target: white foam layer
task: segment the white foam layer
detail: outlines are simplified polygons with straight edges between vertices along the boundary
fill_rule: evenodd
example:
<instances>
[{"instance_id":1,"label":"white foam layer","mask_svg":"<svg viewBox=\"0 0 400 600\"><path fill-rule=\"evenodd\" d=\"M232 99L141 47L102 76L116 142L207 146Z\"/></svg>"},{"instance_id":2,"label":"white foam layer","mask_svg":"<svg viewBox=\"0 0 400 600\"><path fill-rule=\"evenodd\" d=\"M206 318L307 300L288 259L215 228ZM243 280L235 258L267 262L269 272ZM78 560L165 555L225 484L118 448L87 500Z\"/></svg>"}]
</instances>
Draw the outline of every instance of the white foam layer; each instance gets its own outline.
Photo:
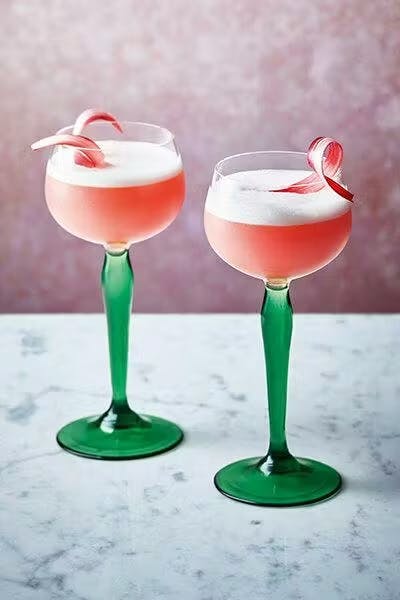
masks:
<instances>
[{"instance_id":1,"label":"white foam layer","mask_svg":"<svg viewBox=\"0 0 400 600\"><path fill-rule=\"evenodd\" d=\"M316 222L337 217L348 211L351 207L350 202L342 198L328 187L316 193L304 194L271 192L269 190L287 186L300 180L309 175L311 171L291 170L256 170L239 172L219 179L209 190L206 203L206 210L215 215L228 221L249 224L280 225L292 225Z\"/></svg>"},{"instance_id":2,"label":"white foam layer","mask_svg":"<svg viewBox=\"0 0 400 600\"><path fill-rule=\"evenodd\" d=\"M62 146L52 155L47 164L47 174L56 179L69 184L91 187L123 187L144 185L159 182L170 178L178 174L182 169L181 158L169 149L152 143L114 140L107 140L99 141L95 140L104 153L106 165L100 168L88 168L74 163L73 156L73 148Z\"/></svg>"}]
</instances>

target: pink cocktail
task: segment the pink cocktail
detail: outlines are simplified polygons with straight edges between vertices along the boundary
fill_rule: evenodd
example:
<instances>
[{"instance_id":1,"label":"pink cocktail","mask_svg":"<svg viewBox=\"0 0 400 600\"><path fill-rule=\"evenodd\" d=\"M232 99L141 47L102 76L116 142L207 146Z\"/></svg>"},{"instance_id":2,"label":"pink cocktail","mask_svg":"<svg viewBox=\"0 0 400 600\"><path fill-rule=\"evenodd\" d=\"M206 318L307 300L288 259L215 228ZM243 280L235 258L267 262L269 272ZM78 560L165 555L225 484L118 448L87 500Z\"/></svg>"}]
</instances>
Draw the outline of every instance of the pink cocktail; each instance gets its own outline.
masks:
<instances>
[{"instance_id":1,"label":"pink cocktail","mask_svg":"<svg viewBox=\"0 0 400 600\"><path fill-rule=\"evenodd\" d=\"M172 149L150 143L119 140L95 140L103 153L106 167L90 168L75 164L72 159L68 160L64 153L71 154L70 148L63 148L55 152L48 163L45 188L46 200L51 214L64 229L80 238L107 246L120 245L128 246L132 243L141 241L159 233L175 219L183 203L185 187L181 159Z\"/></svg>"},{"instance_id":2,"label":"pink cocktail","mask_svg":"<svg viewBox=\"0 0 400 600\"><path fill-rule=\"evenodd\" d=\"M351 226L351 216L350 203L337 195L334 191L327 189L311 194L300 195L282 192L271 192L270 190L305 177L307 172L295 169L290 171L276 169L266 170L259 170L238 172L221 179L210 189L205 210L205 228L210 244L219 256L233 267L249 275L265 280L289 280L309 274L321 268L333 260L343 249L349 237Z\"/></svg>"},{"instance_id":3,"label":"pink cocktail","mask_svg":"<svg viewBox=\"0 0 400 600\"><path fill-rule=\"evenodd\" d=\"M205 230L211 246L222 259L239 271L262 280L266 286L261 312L261 322L267 374L269 433L268 452L263 456L245 458L229 464L218 471L214 479L217 489L231 498L247 503L272 506L293 506L321 501L337 493L341 486L341 476L335 469L321 462L292 455L288 448L285 429L287 384L292 326L292 306L289 294L290 281L311 273L327 265L341 252L349 238L352 218L351 213L353 194L340 183L343 148L335 140L320 137L313 140L307 153L279 152L256 152L228 157L217 164L207 197L204 216Z\"/></svg>"},{"instance_id":4,"label":"pink cocktail","mask_svg":"<svg viewBox=\"0 0 400 600\"><path fill-rule=\"evenodd\" d=\"M90 458L116 460L154 455L176 446L183 439L183 432L176 424L155 416L139 415L130 408L126 394L130 318L134 286L134 278L129 255L131 244L150 238L165 229L176 217L184 201L185 185L181 158L172 134L165 128L138 122L119 122L109 113L88 108L77 119L74 126L66 128L33 144L33 149L56 146L47 163L45 190L47 205L54 219L67 231L84 240L103 245L106 251L101 278L103 295L107 318L112 391L111 405L103 414L82 418L67 424L58 432L57 441L66 450Z\"/></svg>"}]
</instances>

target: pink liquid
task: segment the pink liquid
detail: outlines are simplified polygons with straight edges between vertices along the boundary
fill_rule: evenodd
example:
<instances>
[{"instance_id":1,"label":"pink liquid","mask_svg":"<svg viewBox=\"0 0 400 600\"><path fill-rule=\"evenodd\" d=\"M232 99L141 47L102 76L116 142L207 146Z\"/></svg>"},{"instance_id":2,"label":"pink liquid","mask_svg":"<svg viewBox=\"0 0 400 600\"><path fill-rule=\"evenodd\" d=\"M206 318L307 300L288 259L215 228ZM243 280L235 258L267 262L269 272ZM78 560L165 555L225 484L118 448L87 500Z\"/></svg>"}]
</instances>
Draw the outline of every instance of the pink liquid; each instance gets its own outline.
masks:
<instances>
[{"instance_id":1,"label":"pink liquid","mask_svg":"<svg viewBox=\"0 0 400 600\"><path fill-rule=\"evenodd\" d=\"M289 279L298 278L311 273L323 267L333 260L342 250L346 244L350 234L351 224L351 210L337 217L312 223L289 225L263 225L232 222L219 217L205 210L205 228L208 239L215 252L231 266L249 275L264 279Z\"/></svg>"},{"instance_id":2,"label":"pink liquid","mask_svg":"<svg viewBox=\"0 0 400 600\"><path fill-rule=\"evenodd\" d=\"M138 242L155 235L165 229L176 217L183 203L185 190L184 175L182 171L172 177L155 183L122 187L97 187L83 186L67 183L48 175L46 177L45 191L48 208L56 221L67 231L78 237L92 242L104 244Z\"/></svg>"}]
</instances>

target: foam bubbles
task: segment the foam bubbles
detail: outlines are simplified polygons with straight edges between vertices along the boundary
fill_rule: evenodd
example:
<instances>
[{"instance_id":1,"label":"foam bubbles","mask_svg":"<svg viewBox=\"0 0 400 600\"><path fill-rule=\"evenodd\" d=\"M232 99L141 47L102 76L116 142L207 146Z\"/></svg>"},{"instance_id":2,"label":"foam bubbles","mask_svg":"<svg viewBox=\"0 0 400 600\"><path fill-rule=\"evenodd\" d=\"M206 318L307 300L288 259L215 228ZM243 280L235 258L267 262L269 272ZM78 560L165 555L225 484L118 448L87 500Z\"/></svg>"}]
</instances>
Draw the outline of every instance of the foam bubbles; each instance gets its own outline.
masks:
<instances>
[{"instance_id":1,"label":"foam bubbles","mask_svg":"<svg viewBox=\"0 0 400 600\"><path fill-rule=\"evenodd\" d=\"M47 166L47 174L56 179L69 184L91 187L123 187L145 185L162 181L174 177L182 170L181 158L170 149L152 143L114 140L107 140L99 141L95 140L105 155L106 166L101 168L88 168L74 163L73 156L73 150L68 147L61 147L51 156Z\"/></svg>"},{"instance_id":2,"label":"foam bubbles","mask_svg":"<svg viewBox=\"0 0 400 600\"><path fill-rule=\"evenodd\" d=\"M346 212L351 208L351 204L327 187L316 193L304 194L272 192L268 190L285 187L300 180L309 175L311 171L293 170L275 170L259 170L238 172L220 179L209 189L206 204L206 210L219 217L232 222L267 225L292 225L316 222L338 217Z\"/></svg>"}]
</instances>

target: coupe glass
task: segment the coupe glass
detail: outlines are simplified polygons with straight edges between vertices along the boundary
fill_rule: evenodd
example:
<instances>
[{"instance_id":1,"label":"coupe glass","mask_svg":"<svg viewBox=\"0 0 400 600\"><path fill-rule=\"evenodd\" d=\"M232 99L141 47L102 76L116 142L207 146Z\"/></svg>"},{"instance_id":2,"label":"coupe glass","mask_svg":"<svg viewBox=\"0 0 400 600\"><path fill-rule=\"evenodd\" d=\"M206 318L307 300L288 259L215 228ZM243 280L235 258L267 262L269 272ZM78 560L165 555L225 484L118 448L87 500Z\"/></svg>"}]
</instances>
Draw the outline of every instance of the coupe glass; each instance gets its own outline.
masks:
<instances>
[{"instance_id":1,"label":"coupe glass","mask_svg":"<svg viewBox=\"0 0 400 600\"><path fill-rule=\"evenodd\" d=\"M45 189L46 200L50 213L65 230L82 239L104 245L105 256L101 280L108 330L112 393L111 405L103 414L79 419L64 426L57 435L57 441L66 450L87 457L102 459L133 459L161 453L177 445L183 439L183 432L176 424L155 416L139 415L129 407L126 392L129 329L134 283L134 279L129 256L130 245L156 235L167 227L176 217L183 203L185 186L181 161L173 136L167 129L149 124L134 122L121 122L123 133L116 132L108 123L90 124L87 134L94 140L113 140L146 143L145 149L159 155L164 150L169 152L168 161L176 166L171 170L166 169L154 179L153 165L139 156L131 162L136 174L129 178L129 164L124 166L124 173L116 173L112 186L102 177L108 175L107 169L89 169L78 167L77 179L72 182L67 179L75 151L69 146L56 146L48 162ZM73 128L67 127L57 133L71 135Z\"/></svg>"},{"instance_id":2,"label":"coupe glass","mask_svg":"<svg viewBox=\"0 0 400 600\"><path fill-rule=\"evenodd\" d=\"M329 189L307 195L270 192L270 188L260 184L258 173L266 173L267 177L279 172L282 180L275 190L299 180L299 172L310 171L306 154L294 152L271 152L248 153L229 157L221 161L215 168L205 207L205 229L210 245L221 258L237 270L263 280L265 284L265 294L261 312L261 323L266 365L270 440L266 456L240 460L221 469L215 476L215 485L223 494L240 501L259 505L286 506L312 503L329 498L341 489L341 476L334 468L308 458L296 458L289 452L285 432L288 366L292 327L292 308L289 295L289 284L291 280L311 273L325 266L337 256L347 243L351 227L351 203L341 198ZM311 200L315 202L315 214L302 220L301 212L306 201L309 210ZM289 209L282 222L283 206L280 202L286 203ZM333 217L328 214L333 201L337 214Z\"/></svg>"}]
</instances>

